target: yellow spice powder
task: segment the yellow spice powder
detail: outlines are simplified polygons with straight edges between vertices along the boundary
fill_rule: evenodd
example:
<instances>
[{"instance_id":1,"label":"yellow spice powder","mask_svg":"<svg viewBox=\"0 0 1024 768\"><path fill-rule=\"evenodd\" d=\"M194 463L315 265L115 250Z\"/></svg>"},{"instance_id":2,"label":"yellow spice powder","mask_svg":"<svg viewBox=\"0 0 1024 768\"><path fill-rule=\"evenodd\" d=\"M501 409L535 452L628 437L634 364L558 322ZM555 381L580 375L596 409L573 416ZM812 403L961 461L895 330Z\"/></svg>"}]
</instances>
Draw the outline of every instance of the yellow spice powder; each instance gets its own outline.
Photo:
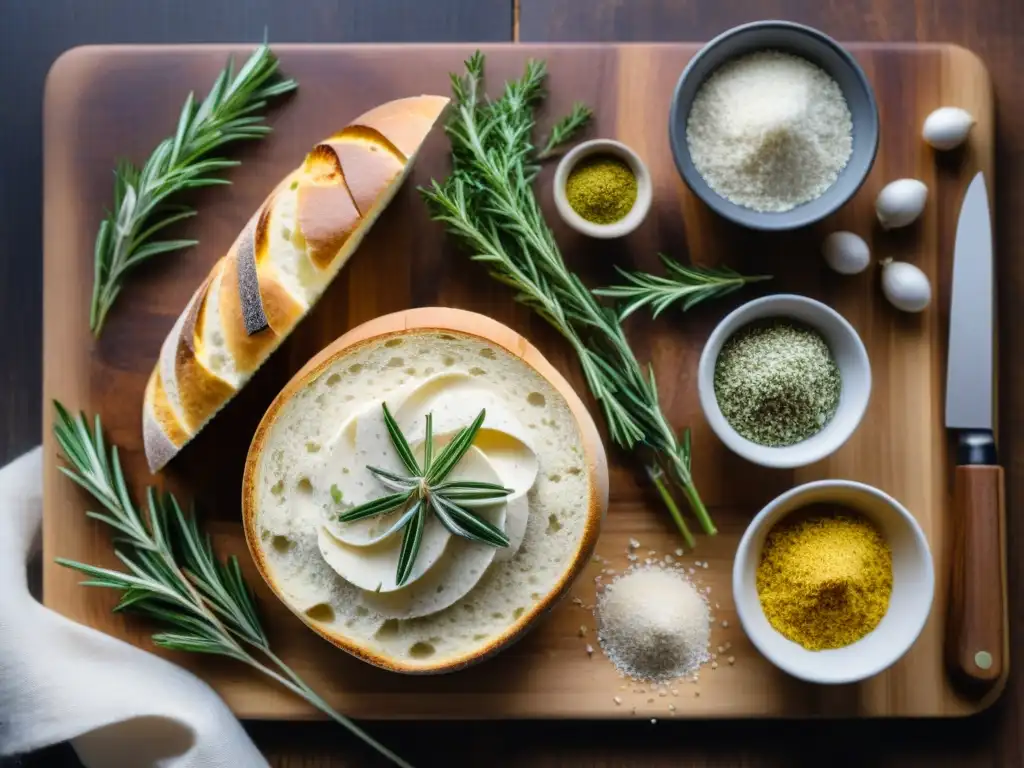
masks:
<instances>
[{"instance_id":1,"label":"yellow spice powder","mask_svg":"<svg viewBox=\"0 0 1024 768\"><path fill-rule=\"evenodd\" d=\"M599 155L581 160L569 174L565 189L567 199L571 207L582 217L588 221L599 224L609 224L624 218L632 208L638 196L638 182L629 165L615 157Z\"/></svg>"},{"instance_id":2,"label":"yellow spice powder","mask_svg":"<svg viewBox=\"0 0 1024 768\"><path fill-rule=\"evenodd\" d=\"M873 524L854 513L837 513L816 506L803 511L796 520L783 522L769 532L757 572L757 589L764 612L771 625L784 636L810 650L834 649L852 644L874 629L886 614L892 589L892 559L890 547Z\"/></svg>"}]
</instances>

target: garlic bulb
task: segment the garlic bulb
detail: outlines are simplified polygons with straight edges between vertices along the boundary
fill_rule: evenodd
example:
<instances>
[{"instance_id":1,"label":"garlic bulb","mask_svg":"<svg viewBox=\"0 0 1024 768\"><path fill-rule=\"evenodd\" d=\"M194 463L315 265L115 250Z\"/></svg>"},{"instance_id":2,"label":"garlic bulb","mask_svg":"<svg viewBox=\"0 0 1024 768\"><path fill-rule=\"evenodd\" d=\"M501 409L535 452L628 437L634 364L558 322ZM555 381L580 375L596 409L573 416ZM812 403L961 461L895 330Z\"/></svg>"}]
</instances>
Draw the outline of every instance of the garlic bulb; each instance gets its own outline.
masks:
<instances>
[{"instance_id":1,"label":"garlic bulb","mask_svg":"<svg viewBox=\"0 0 1024 768\"><path fill-rule=\"evenodd\" d=\"M882 278L882 289L887 299L897 308L906 312L921 312L929 305L931 298L931 286L925 273L913 264L886 259L883 263Z\"/></svg>"},{"instance_id":2,"label":"garlic bulb","mask_svg":"<svg viewBox=\"0 0 1024 768\"><path fill-rule=\"evenodd\" d=\"M825 240L822 249L824 260L835 271L841 274L850 275L860 273L866 269L870 261L870 250L866 242L859 236L854 233L846 231L832 232Z\"/></svg>"},{"instance_id":3,"label":"garlic bulb","mask_svg":"<svg viewBox=\"0 0 1024 768\"><path fill-rule=\"evenodd\" d=\"M954 107L942 107L930 113L924 122L922 132L923 139L934 148L940 150L950 150L960 145L965 140L976 121L970 113L963 109Z\"/></svg>"},{"instance_id":4,"label":"garlic bulb","mask_svg":"<svg viewBox=\"0 0 1024 768\"><path fill-rule=\"evenodd\" d=\"M924 209L928 194L928 187L919 180L907 178L894 181L887 185L880 191L875 204L877 216L882 226L886 229L893 229L909 225L918 218Z\"/></svg>"}]
</instances>

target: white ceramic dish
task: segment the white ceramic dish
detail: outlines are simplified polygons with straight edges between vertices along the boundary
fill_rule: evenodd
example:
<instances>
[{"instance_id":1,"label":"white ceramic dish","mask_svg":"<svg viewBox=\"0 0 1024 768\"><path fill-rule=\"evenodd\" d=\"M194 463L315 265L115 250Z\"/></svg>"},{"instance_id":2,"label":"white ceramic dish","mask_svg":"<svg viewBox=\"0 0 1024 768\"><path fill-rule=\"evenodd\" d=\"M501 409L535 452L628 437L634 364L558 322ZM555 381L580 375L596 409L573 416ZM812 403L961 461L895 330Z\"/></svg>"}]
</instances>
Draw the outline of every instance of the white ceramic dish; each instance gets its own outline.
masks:
<instances>
[{"instance_id":1,"label":"white ceramic dish","mask_svg":"<svg viewBox=\"0 0 1024 768\"><path fill-rule=\"evenodd\" d=\"M648 214L652 201L652 184L650 174L642 159L629 147L617 141L606 139L597 139L581 143L563 157L556 169L553 184L553 195L557 210L564 221L580 233L594 238L609 239L625 236L637 228ZM629 213L620 220L607 224L599 224L588 221L578 214L569 203L565 192L566 182L575 165L590 156L606 154L617 158L628 164L638 182L637 197Z\"/></svg>"},{"instance_id":2,"label":"white ceramic dish","mask_svg":"<svg viewBox=\"0 0 1024 768\"><path fill-rule=\"evenodd\" d=\"M713 430L729 449L751 462L773 468L793 468L807 465L823 459L838 449L856 429L867 407L871 389L871 370L867 352L855 329L836 311L816 300L794 294L779 294L759 298L742 305L724 318L713 331L705 345L698 365L698 394L704 414ZM810 438L790 446L772 447L755 443L742 436L728 423L718 404L714 389L714 375L718 357L724 343L736 332L751 323L772 318L788 318L802 323L818 331L826 341L840 371L842 382L840 401L833 417L824 428Z\"/></svg>"},{"instance_id":3,"label":"white ceramic dish","mask_svg":"<svg viewBox=\"0 0 1024 768\"><path fill-rule=\"evenodd\" d=\"M802 680L824 684L852 683L874 676L899 660L913 645L928 619L934 595L934 566L927 541L920 527L909 511L893 498L871 486L845 480L823 480L796 487L776 498L755 517L746 530L739 544L733 567L733 591L735 604L743 629L759 651L780 669ZM791 512L814 503L838 504L858 511L878 527L891 547L893 563L893 588L887 613L875 629L856 643L834 650L810 651L784 637L771 626L763 612L756 589L756 571L767 535L773 526Z\"/></svg>"}]
</instances>

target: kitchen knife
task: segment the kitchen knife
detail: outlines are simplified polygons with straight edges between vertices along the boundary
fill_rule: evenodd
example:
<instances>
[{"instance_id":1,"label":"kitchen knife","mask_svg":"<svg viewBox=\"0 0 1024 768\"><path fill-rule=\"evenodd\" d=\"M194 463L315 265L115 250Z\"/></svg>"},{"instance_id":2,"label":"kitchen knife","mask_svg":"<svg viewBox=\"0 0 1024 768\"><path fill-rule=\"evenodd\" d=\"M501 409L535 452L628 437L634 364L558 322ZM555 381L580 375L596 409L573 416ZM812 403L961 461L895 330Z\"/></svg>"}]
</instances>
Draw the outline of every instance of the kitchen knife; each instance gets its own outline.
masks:
<instances>
[{"instance_id":1,"label":"kitchen knife","mask_svg":"<svg viewBox=\"0 0 1024 768\"><path fill-rule=\"evenodd\" d=\"M954 252L945 420L947 428L956 431L956 464L954 482L954 553L946 659L954 675L966 682L987 686L1000 679L1004 669L1005 618L1004 607L1005 581L1004 553L1001 544L1004 507L1004 471L998 464L994 431L994 276L992 230L987 188L981 171L973 179L964 198L957 226Z\"/></svg>"}]
</instances>

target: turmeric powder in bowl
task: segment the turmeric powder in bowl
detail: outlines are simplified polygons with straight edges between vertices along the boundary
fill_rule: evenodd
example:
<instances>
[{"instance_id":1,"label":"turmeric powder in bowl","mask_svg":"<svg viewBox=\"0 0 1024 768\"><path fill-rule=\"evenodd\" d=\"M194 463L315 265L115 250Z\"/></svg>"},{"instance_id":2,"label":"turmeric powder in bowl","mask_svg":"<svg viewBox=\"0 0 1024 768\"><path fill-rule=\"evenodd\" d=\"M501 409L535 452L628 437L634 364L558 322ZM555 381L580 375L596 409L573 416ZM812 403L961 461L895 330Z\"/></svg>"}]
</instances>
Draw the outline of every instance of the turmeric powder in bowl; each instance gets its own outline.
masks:
<instances>
[{"instance_id":1,"label":"turmeric powder in bowl","mask_svg":"<svg viewBox=\"0 0 1024 768\"><path fill-rule=\"evenodd\" d=\"M611 224L624 218L634 206L638 195L638 180L630 167L626 162L610 155L593 155L578 162L568 176L565 188L566 197L573 210L587 221L597 224Z\"/></svg>"},{"instance_id":2,"label":"turmeric powder in bowl","mask_svg":"<svg viewBox=\"0 0 1024 768\"><path fill-rule=\"evenodd\" d=\"M757 593L765 615L772 627L787 638L809 650L820 650L841 648L858 641L877 627L887 611L893 584L891 549L878 529L868 520L851 510L812 505L780 522L768 534L756 573Z\"/></svg>"}]
</instances>

